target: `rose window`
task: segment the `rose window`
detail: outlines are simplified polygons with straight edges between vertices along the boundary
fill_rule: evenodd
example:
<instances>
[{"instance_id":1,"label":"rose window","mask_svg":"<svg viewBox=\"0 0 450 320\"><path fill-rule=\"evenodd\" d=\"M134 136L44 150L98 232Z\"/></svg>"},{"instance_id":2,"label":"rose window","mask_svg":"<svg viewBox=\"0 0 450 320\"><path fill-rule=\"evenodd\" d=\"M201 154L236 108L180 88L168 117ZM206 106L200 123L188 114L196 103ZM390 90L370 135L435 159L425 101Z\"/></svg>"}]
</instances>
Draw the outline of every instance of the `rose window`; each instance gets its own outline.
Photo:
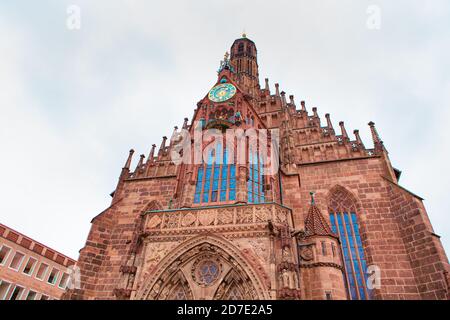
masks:
<instances>
[{"instance_id":1,"label":"rose window","mask_svg":"<svg viewBox=\"0 0 450 320\"><path fill-rule=\"evenodd\" d=\"M214 262L209 260L201 263L198 270L199 281L206 285L210 284L216 280L219 274L219 268L217 264Z\"/></svg>"},{"instance_id":2,"label":"rose window","mask_svg":"<svg viewBox=\"0 0 450 320\"><path fill-rule=\"evenodd\" d=\"M193 280L199 284L199 285L204 287L212 285L219 277L222 270L222 266L218 258L219 257L215 257L208 255L201 257L193 264L192 269L192 274Z\"/></svg>"}]
</instances>

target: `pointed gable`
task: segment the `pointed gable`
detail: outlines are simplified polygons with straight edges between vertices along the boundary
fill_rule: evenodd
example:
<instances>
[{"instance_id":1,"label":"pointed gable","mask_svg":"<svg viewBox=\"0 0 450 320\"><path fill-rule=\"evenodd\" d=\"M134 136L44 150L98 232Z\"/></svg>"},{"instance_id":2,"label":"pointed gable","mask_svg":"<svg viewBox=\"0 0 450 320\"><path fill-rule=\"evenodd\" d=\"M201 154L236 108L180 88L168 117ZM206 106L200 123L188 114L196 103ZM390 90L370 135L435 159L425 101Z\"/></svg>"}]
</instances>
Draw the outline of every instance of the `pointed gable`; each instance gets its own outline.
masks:
<instances>
[{"instance_id":1,"label":"pointed gable","mask_svg":"<svg viewBox=\"0 0 450 320\"><path fill-rule=\"evenodd\" d=\"M309 236L317 235L320 236L331 236L335 237L336 235L332 231L329 225L325 219L317 206L313 202L309 209L307 217L305 221L305 227L306 235Z\"/></svg>"}]
</instances>

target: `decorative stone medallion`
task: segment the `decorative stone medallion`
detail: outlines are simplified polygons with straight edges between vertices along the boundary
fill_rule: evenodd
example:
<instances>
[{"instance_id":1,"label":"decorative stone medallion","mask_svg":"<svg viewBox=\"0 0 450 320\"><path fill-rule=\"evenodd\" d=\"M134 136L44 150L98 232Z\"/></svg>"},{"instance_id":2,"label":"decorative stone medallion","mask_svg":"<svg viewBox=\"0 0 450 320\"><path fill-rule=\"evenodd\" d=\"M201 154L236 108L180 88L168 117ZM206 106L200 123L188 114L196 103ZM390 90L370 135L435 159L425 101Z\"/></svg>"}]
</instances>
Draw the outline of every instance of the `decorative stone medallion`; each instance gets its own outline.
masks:
<instances>
[{"instance_id":1,"label":"decorative stone medallion","mask_svg":"<svg viewBox=\"0 0 450 320\"><path fill-rule=\"evenodd\" d=\"M311 249L312 248L307 247L303 247L302 249L301 247L299 254L301 259L306 260L304 261L309 261L313 259L313 253Z\"/></svg>"},{"instance_id":2,"label":"decorative stone medallion","mask_svg":"<svg viewBox=\"0 0 450 320\"><path fill-rule=\"evenodd\" d=\"M206 226L211 225L214 221L215 220L216 212L214 211L208 211L206 212L200 212L198 215L198 219L201 225Z\"/></svg>"},{"instance_id":3,"label":"decorative stone medallion","mask_svg":"<svg viewBox=\"0 0 450 320\"><path fill-rule=\"evenodd\" d=\"M191 213L187 213L182 219L181 224L183 227L187 227L193 225L196 220L196 219L195 215Z\"/></svg>"}]
</instances>

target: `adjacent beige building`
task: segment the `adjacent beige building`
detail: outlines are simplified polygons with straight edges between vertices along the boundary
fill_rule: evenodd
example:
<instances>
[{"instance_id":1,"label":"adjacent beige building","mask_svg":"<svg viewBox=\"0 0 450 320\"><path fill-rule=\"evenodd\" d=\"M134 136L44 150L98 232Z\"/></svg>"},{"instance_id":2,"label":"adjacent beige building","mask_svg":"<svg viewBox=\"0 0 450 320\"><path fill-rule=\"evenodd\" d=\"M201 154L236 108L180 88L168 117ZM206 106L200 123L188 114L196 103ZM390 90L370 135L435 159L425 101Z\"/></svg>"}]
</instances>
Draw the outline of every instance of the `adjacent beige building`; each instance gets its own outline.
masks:
<instances>
[{"instance_id":1,"label":"adjacent beige building","mask_svg":"<svg viewBox=\"0 0 450 320\"><path fill-rule=\"evenodd\" d=\"M75 265L76 261L30 238L0 223L0 300L42 300L59 299L66 289L69 283L69 279L72 273L68 268Z\"/></svg>"}]
</instances>

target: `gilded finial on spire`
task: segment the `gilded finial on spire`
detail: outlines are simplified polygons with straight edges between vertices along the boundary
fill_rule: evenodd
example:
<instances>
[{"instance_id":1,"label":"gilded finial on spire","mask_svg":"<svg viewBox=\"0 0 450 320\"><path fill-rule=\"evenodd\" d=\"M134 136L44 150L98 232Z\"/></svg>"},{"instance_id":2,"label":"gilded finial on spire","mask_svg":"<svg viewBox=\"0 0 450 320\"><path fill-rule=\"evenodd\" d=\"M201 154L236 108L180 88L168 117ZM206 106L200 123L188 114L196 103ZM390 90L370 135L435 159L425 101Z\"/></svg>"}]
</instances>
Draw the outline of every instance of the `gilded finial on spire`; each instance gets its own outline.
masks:
<instances>
[{"instance_id":1,"label":"gilded finial on spire","mask_svg":"<svg viewBox=\"0 0 450 320\"><path fill-rule=\"evenodd\" d=\"M244 28L242 35L242 38L246 38L247 36Z\"/></svg>"}]
</instances>

